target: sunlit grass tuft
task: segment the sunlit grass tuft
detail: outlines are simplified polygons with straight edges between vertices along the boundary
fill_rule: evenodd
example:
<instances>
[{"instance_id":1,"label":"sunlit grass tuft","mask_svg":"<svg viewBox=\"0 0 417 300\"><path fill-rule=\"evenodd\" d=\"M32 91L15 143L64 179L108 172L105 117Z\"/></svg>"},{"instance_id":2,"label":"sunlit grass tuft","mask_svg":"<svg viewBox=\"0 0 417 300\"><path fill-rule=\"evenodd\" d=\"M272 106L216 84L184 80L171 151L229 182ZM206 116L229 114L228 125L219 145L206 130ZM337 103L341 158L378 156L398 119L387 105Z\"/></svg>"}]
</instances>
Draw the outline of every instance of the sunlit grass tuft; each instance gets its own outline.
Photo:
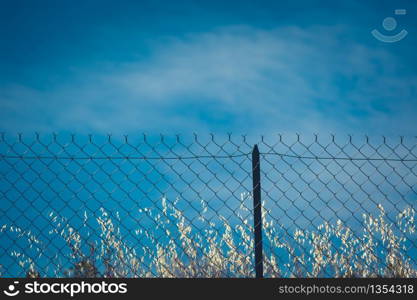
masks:
<instances>
[{"instance_id":1,"label":"sunlit grass tuft","mask_svg":"<svg viewBox=\"0 0 417 300\"><path fill-rule=\"evenodd\" d=\"M101 209L95 220L99 229L98 235L93 227L89 233L83 235L69 224L71 223L53 211L49 216L54 227L48 234L49 238L43 241L30 231L26 231L13 225L3 225L0 229L1 234L7 232L15 234L16 239L24 239L36 255L29 256L27 251L11 249L10 254L27 277L55 276L60 277L254 277L253 246L251 222L243 218L241 224L233 225L225 218L220 217L217 221L207 220L201 216L207 225L204 229L193 227L193 222L185 217L184 213L175 208L175 203L170 204L163 198L162 208L153 213L150 209L140 209L140 213L152 218L157 228L164 233L164 242L160 241L160 235L154 235L140 226L134 232L136 244L122 234L120 228L114 224L122 222L119 217L111 217L108 211ZM340 219L333 223L325 223L312 230L296 229L290 233L267 218L268 214L264 210L264 271L266 277L417 277L416 265L409 254L414 245L416 230L415 209L408 207L398 214L394 221L390 221L383 207L379 205L379 213L375 216L366 213L362 217L363 222L360 230L349 228ZM58 238L65 241L66 252L58 251L54 257L46 257L43 252L49 241ZM36 261L43 259L49 260L48 271L43 270ZM88 228L86 213L84 227ZM203 204L202 213L206 211Z\"/></svg>"}]
</instances>

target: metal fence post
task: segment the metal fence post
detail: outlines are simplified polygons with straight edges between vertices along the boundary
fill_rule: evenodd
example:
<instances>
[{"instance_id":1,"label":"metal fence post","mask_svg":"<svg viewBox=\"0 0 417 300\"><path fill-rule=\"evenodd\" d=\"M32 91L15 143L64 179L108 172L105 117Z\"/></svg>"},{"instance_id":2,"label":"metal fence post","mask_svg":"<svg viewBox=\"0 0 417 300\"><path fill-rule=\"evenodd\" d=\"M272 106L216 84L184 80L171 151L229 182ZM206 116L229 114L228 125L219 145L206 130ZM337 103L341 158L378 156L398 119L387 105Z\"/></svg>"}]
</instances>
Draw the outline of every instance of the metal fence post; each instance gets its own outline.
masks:
<instances>
[{"instance_id":1,"label":"metal fence post","mask_svg":"<svg viewBox=\"0 0 417 300\"><path fill-rule=\"evenodd\" d=\"M255 268L256 278L263 278L263 257L262 250L263 252L262 237L262 227L261 194L260 168L260 158L258 146L255 143L252 153L252 168L253 190L254 214L254 240L255 262Z\"/></svg>"}]
</instances>

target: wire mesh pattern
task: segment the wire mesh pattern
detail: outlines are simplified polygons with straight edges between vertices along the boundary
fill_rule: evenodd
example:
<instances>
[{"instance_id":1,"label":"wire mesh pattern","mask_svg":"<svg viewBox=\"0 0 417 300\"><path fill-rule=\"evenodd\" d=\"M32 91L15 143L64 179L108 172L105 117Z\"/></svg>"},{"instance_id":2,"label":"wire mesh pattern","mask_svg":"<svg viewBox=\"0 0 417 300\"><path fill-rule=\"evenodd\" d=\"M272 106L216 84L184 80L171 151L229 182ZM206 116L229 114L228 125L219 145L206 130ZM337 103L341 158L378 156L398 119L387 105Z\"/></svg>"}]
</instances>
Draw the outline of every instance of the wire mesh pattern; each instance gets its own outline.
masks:
<instances>
[{"instance_id":1,"label":"wire mesh pattern","mask_svg":"<svg viewBox=\"0 0 417 300\"><path fill-rule=\"evenodd\" d=\"M259 146L262 208L263 274L267 277L367 277L374 276L397 277L417 277L415 222L414 216L417 197L417 141L415 137L405 138L278 135L264 137L232 136L139 136L135 137L55 135L10 136L3 134L0 138L0 272L2 277L67 277L255 277L252 163L251 157L254 144Z\"/></svg>"}]
</instances>

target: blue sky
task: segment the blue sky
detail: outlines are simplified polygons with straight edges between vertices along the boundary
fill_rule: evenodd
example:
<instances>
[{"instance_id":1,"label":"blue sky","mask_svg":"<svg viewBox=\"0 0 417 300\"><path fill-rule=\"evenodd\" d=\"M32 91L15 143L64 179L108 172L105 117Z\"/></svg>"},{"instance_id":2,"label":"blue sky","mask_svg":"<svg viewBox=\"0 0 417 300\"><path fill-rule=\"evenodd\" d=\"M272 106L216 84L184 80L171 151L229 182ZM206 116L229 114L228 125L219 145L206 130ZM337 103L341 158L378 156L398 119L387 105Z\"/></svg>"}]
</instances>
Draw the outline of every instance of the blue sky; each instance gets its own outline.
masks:
<instances>
[{"instance_id":1,"label":"blue sky","mask_svg":"<svg viewBox=\"0 0 417 300\"><path fill-rule=\"evenodd\" d=\"M416 134L417 88L417 60L415 54L417 43L417 5L415 1L287 1L24 1L2 1L0 5L0 130L8 132L24 132L127 133L188 133L195 132L267 134L279 132L358 133L396 135L412 135ZM380 22L388 16L395 17L399 25L394 34L405 28L410 34L398 43L384 43L373 38L370 30L377 29L386 34ZM407 15L395 16L394 9L407 9Z\"/></svg>"},{"instance_id":2,"label":"blue sky","mask_svg":"<svg viewBox=\"0 0 417 300\"><path fill-rule=\"evenodd\" d=\"M223 136L226 132L270 135L285 132L387 135L416 135L417 89L417 1L192 1L63 1L22 1L0 0L0 131L31 133L76 133L80 135L91 133L103 137L108 133L133 135L144 132L158 138L157 133L213 133ZM22 227L29 227L34 215L55 210L77 222L72 212L84 204L92 212L102 205L111 211L118 204L124 220L137 205L133 200L144 198L146 206L160 200L163 190L171 201L181 193L185 200L197 199L194 190L188 189L165 164L153 166L143 183L135 163L98 165L93 161L83 170L93 175L78 172L80 165L58 161L51 165L42 161L28 165L22 160L18 166L3 159L3 172L11 182L24 175L28 181L20 180L16 187L5 179L0 186L8 201L1 201L2 209L13 207L3 219L7 222L17 220ZM381 24L385 17L395 17L399 25L392 35L404 29L409 32L405 39L396 43L384 43L372 37L371 32L375 28L387 35ZM389 192L391 187L384 186L382 190L395 201L405 194L410 201L416 197L413 189L392 179L394 189L401 189L399 195ZM100 168L120 171L121 166L132 172L143 191L129 185L122 173L116 171L115 178L109 178ZM212 176L215 170L218 176L229 175L213 161L215 168L187 174L192 177L196 174ZM212 187L231 202L232 193L215 180ZM32 180L56 176L60 174L62 182L31 184ZM334 176L321 171L321 166L313 166L309 169L321 174L320 179ZM410 170L396 167L396 173L382 169L394 176ZM234 194L245 192L250 183L240 185ZM407 15L395 16L394 9L407 9ZM34 200L41 201L38 210L28 209ZM132 194L121 188L112 191L117 183L123 183ZM161 172L168 177L166 183L158 181ZM73 184L60 194L64 182ZM415 179L410 172L405 179L414 183ZM277 163L275 172L287 169ZM284 191L289 181L279 181ZM35 219L39 227L48 220ZM201 198L210 198L210 191L205 191ZM61 151L52 145L47 151ZM71 203L72 207L62 208L63 203ZM25 197L19 197L19 191L25 191ZM350 183L353 190L360 184ZM176 183L175 189L168 189L172 183ZM272 178L274 170L266 170ZM375 199L381 195L373 191ZM69 150L80 150L70 146Z\"/></svg>"}]
</instances>

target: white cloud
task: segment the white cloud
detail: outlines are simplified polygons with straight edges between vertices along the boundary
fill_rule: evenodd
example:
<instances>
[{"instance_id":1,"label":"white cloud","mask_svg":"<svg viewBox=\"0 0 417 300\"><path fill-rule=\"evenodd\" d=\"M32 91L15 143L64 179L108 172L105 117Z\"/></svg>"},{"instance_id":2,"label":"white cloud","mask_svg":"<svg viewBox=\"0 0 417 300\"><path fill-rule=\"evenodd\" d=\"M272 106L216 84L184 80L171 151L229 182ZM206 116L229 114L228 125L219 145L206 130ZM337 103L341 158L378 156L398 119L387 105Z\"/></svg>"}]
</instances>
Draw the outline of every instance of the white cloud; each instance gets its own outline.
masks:
<instances>
[{"instance_id":1,"label":"white cloud","mask_svg":"<svg viewBox=\"0 0 417 300\"><path fill-rule=\"evenodd\" d=\"M412 133L417 124L414 117L417 81L415 75L404 76L400 71L406 64L385 49L361 45L346 38L346 30L342 27L313 27L305 29L293 27L264 30L247 27L220 28L214 32L190 35L182 38L169 38L155 43L152 55L146 60L119 66L107 74L98 74L93 71L86 71L88 79L82 86L64 86L53 91L36 92L24 99L17 93L3 93L2 105L6 112L16 112L15 124L11 118L0 123L2 127L20 126L34 128L51 126L51 131L62 128L86 131L115 132L148 131L173 131L180 132L199 131L273 132L284 131L337 131L379 133ZM12 102L29 103L32 109L22 112L13 107ZM44 113L49 113L50 122L32 116L33 112ZM216 113L231 121L216 125Z\"/></svg>"}]
</instances>

